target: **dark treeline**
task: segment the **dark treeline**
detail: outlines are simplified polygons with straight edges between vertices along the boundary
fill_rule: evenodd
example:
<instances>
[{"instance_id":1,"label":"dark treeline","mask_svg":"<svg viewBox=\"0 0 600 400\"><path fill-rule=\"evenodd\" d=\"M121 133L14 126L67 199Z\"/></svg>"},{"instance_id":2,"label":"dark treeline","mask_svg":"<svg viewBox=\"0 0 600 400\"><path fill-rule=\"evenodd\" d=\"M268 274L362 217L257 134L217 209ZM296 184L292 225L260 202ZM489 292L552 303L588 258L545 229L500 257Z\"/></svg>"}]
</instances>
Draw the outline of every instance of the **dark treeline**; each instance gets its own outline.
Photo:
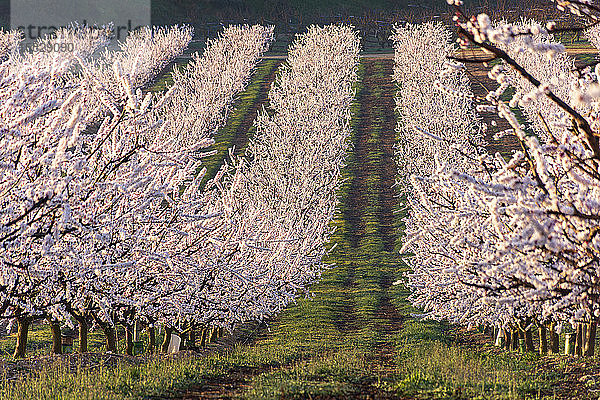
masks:
<instances>
[{"instance_id":1,"label":"dark treeline","mask_svg":"<svg viewBox=\"0 0 600 400\"><path fill-rule=\"evenodd\" d=\"M393 25L408 22L416 23L431 20L443 20L449 23L452 16L446 0L238 0L151 0L152 24L156 25L189 24L195 28L196 46L191 46L196 50L201 48L206 38L215 37L222 29L224 25L246 23L272 24L276 26L276 40L270 52L280 53L285 51L296 33L302 32L308 25L315 24L321 25L342 22L351 24L361 31L363 39L363 47L366 51L391 50L391 43L388 41ZM467 10L473 13L486 12L494 19L518 20L522 17L530 17L542 20L546 20L556 15L555 4L549 0L465 0ZM10 0L0 0L0 27L9 28L10 22Z\"/></svg>"},{"instance_id":2,"label":"dark treeline","mask_svg":"<svg viewBox=\"0 0 600 400\"><path fill-rule=\"evenodd\" d=\"M450 23L452 14L445 0L344 0L205 0L154 0L152 4L152 23L158 25L169 25L175 23L185 23L193 25L196 33L195 38L201 43L208 37L213 37L221 30L223 25L243 23L275 24L277 39L271 51L276 52L283 52L295 34L304 30L306 26L313 24L350 23L360 30L364 39L363 48L367 51L391 49L389 38L393 25L408 22L416 23L431 20L443 20ZM495 19L517 20L523 17L529 17L546 20L559 13L555 13L555 5L549 0L466 0L467 8L472 13L485 12Z\"/></svg>"},{"instance_id":3,"label":"dark treeline","mask_svg":"<svg viewBox=\"0 0 600 400\"><path fill-rule=\"evenodd\" d=\"M153 23L163 24L175 20L190 23L217 23L226 21L237 22L249 21L253 22L270 21L274 22L311 23L320 22L320 19L348 17L360 19L366 17L379 17L383 20L414 20L415 22L448 12L448 6L445 0L300 0L166 0L154 0L152 4ZM553 3L549 0L466 0L467 9L485 11L492 14L504 15L510 18L520 15L532 14L553 8Z\"/></svg>"}]
</instances>

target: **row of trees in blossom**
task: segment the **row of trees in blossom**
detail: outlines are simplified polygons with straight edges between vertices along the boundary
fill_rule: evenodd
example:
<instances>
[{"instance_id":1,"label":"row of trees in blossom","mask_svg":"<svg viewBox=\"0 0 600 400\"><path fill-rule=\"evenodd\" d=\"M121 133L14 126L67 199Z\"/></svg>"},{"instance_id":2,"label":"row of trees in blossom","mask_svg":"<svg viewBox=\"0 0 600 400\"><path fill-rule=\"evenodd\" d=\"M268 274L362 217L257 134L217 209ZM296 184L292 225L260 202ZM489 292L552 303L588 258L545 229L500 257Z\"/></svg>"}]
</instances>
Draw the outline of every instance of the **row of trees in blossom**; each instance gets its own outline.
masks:
<instances>
[{"instance_id":1,"label":"row of trees in blossom","mask_svg":"<svg viewBox=\"0 0 600 400\"><path fill-rule=\"evenodd\" d=\"M401 144L398 156L401 166L409 168L402 181L411 211L407 219L405 257L411 268L407 276L412 302L425 310L427 317L468 325L493 327L509 346L516 346L521 337L527 348L533 350L533 329L539 330L539 352L553 351L558 352L558 334L568 325L574 328L575 352L593 356L600 308L600 236L600 183L599 68L576 68L562 45L553 41L552 33L565 30L552 23L544 25L531 21L518 24L492 23L486 14L471 18L461 12L461 1L449 1L456 11L455 19L461 47L476 46L482 48L485 59L478 61L492 64L488 76L499 84L482 99L476 99L470 89L464 66L457 54L458 46L451 44L449 32L440 24L408 25L398 28L396 34L396 79L400 86L398 105L402 117L399 126ZM481 144L485 126L477 114L493 113L510 123L511 129L497 135L514 134L522 147L507 159L497 154L489 154ZM565 2L560 7L596 21L600 10L587 2ZM585 31L593 44L599 43L598 28ZM406 98L406 89L416 98ZM517 109L522 111L523 119L516 116Z\"/></svg>"},{"instance_id":2,"label":"row of trees in blossom","mask_svg":"<svg viewBox=\"0 0 600 400\"><path fill-rule=\"evenodd\" d=\"M215 131L224 123L238 93L242 91L273 36L273 27L231 26L208 44L203 54L195 54L191 62L173 72L173 84L163 92L155 93L142 90L189 44L193 33L188 27L148 28L129 36L118 51L100 51L108 43L110 30L74 27L42 40L54 43L73 43L73 53L19 53L19 34L5 33L2 42L1 83L0 174L0 317L18 325L16 357L24 357L29 326L34 320L47 319L53 334L53 352L60 352L60 325L79 328L79 351L86 352L89 327L95 324L105 332L107 351L116 351L115 326L125 327L127 353L131 354L135 323L148 327L152 347L157 325L165 326L166 349L173 331L184 332L200 325L232 328L239 323L264 318L282 309L319 276L320 260L329 231L327 227L336 203L334 195L344 155L353 82L358 53L358 37L351 29L340 27L312 28L297 39L270 95L272 112L263 111L257 120L258 132L245 158L234 160L205 185L202 159L209 154Z\"/></svg>"}]
</instances>

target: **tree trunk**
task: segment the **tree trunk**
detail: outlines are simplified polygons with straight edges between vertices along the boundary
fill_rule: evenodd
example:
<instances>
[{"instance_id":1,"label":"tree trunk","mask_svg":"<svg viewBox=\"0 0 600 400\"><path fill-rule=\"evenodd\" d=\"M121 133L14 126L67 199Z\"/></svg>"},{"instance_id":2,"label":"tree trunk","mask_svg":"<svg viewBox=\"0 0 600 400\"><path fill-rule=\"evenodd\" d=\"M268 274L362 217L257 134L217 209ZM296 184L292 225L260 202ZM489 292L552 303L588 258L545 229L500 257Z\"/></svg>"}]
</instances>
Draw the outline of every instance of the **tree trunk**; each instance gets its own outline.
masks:
<instances>
[{"instance_id":1,"label":"tree trunk","mask_svg":"<svg viewBox=\"0 0 600 400\"><path fill-rule=\"evenodd\" d=\"M512 341L512 337L510 329L503 328L505 340L504 346L506 350L511 350Z\"/></svg>"},{"instance_id":2,"label":"tree trunk","mask_svg":"<svg viewBox=\"0 0 600 400\"><path fill-rule=\"evenodd\" d=\"M583 335L582 328L582 324L578 322L576 329L575 349L575 353L578 357L582 355L582 346L583 340L582 333Z\"/></svg>"},{"instance_id":3,"label":"tree trunk","mask_svg":"<svg viewBox=\"0 0 600 400\"><path fill-rule=\"evenodd\" d=\"M494 328L494 345L499 347L503 346L504 343L503 342L504 338L501 332L502 332L500 329Z\"/></svg>"},{"instance_id":4,"label":"tree trunk","mask_svg":"<svg viewBox=\"0 0 600 400\"><path fill-rule=\"evenodd\" d=\"M153 353L155 351L156 347L156 339L155 328L153 327L149 327L148 330L149 342L148 351L149 353Z\"/></svg>"},{"instance_id":5,"label":"tree trunk","mask_svg":"<svg viewBox=\"0 0 600 400\"><path fill-rule=\"evenodd\" d=\"M134 330L135 328L133 324L126 324L125 326L124 324L125 332L125 354L128 355L132 356L133 354L133 344Z\"/></svg>"},{"instance_id":6,"label":"tree trunk","mask_svg":"<svg viewBox=\"0 0 600 400\"><path fill-rule=\"evenodd\" d=\"M512 337L512 344L511 349L514 351L518 351L519 349L519 330L517 329L513 329L511 337Z\"/></svg>"},{"instance_id":7,"label":"tree trunk","mask_svg":"<svg viewBox=\"0 0 600 400\"><path fill-rule=\"evenodd\" d=\"M54 320L48 319L50 326L51 333L52 339L52 354L62 354L62 339L61 328L59 322Z\"/></svg>"},{"instance_id":8,"label":"tree trunk","mask_svg":"<svg viewBox=\"0 0 600 400\"><path fill-rule=\"evenodd\" d=\"M525 331L521 330L523 329L518 329L519 341L519 351L520 353L524 353L526 352L525 341Z\"/></svg>"},{"instance_id":9,"label":"tree trunk","mask_svg":"<svg viewBox=\"0 0 600 400\"><path fill-rule=\"evenodd\" d=\"M78 322L79 343L78 352L81 354L88 352L88 340L89 326L87 321L85 317L77 318Z\"/></svg>"},{"instance_id":10,"label":"tree trunk","mask_svg":"<svg viewBox=\"0 0 600 400\"><path fill-rule=\"evenodd\" d=\"M549 335L550 333L550 350L552 354L558 354L560 353L559 342L559 335L556 333L555 324L554 322L550 324Z\"/></svg>"},{"instance_id":11,"label":"tree trunk","mask_svg":"<svg viewBox=\"0 0 600 400\"><path fill-rule=\"evenodd\" d=\"M594 356L595 350L595 343L597 327L597 321L593 320L594 321L590 322L587 330L587 335L585 347L585 356L589 356L590 357Z\"/></svg>"},{"instance_id":12,"label":"tree trunk","mask_svg":"<svg viewBox=\"0 0 600 400\"><path fill-rule=\"evenodd\" d=\"M548 353L547 333L546 328L542 325L541 324L538 328L539 342L539 353L540 355L544 355Z\"/></svg>"},{"instance_id":13,"label":"tree trunk","mask_svg":"<svg viewBox=\"0 0 600 400\"><path fill-rule=\"evenodd\" d=\"M194 325L190 325L189 336L188 335L189 339L190 347L195 348L196 346L196 332L195 327Z\"/></svg>"},{"instance_id":14,"label":"tree trunk","mask_svg":"<svg viewBox=\"0 0 600 400\"><path fill-rule=\"evenodd\" d=\"M133 341L140 341L140 324L137 320L134 324L133 339Z\"/></svg>"},{"instance_id":15,"label":"tree trunk","mask_svg":"<svg viewBox=\"0 0 600 400\"><path fill-rule=\"evenodd\" d=\"M18 329L17 334L17 341L14 353L14 358L24 358L26 354L26 349L28 333L29 326L31 322L31 318L27 317L17 318L17 325Z\"/></svg>"},{"instance_id":16,"label":"tree trunk","mask_svg":"<svg viewBox=\"0 0 600 400\"><path fill-rule=\"evenodd\" d=\"M587 338L587 324L585 323L581 323L581 331L582 329L581 336L581 354L582 356L585 355Z\"/></svg>"},{"instance_id":17,"label":"tree trunk","mask_svg":"<svg viewBox=\"0 0 600 400\"><path fill-rule=\"evenodd\" d=\"M526 349L527 352L535 352L535 349L533 341L533 335L531 329L528 329L528 330L524 332L524 336Z\"/></svg>"},{"instance_id":18,"label":"tree trunk","mask_svg":"<svg viewBox=\"0 0 600 400\"><path fill-rule=\"evenodd\" d=\"M565 336L565 355L575 355L575 351L576 333L574 332L570 333L566 333Z\"/></svg>"},{"instance_id":19,"label":"tree trunk","mask_svg":"<svg viewBox=\"0 0 600 400\"><path fill-rule=\"evenodd\" d=\"M104 324L102 327L105 335L106 337L106 350L110 352L117 353L117 347L116 332L115 327L111 326L108 324Z\"/></svg>"},{"instance_id":20,"label":"tree trunk","mask_svg":"<svg viewBox=\"0 0 600 400\"><path fill-rule=\"evenodd\" d=\"M207 344L207 328L202 328L201 331L200 346L203 347Z\"/></svg>"},{"instance_id":21,"label":"tree trunk","mask_svg":"<svg viewBox=\"0 0 600 400\"><path fill-rule=\"evenodd\" d=\"M169 327L165 327L164 329L165 331L165 335L162 343L161 352L163 353L167 353L168 351L170 341L172 332L174 331L174 329Z\"/></svg>"}]
</instances>

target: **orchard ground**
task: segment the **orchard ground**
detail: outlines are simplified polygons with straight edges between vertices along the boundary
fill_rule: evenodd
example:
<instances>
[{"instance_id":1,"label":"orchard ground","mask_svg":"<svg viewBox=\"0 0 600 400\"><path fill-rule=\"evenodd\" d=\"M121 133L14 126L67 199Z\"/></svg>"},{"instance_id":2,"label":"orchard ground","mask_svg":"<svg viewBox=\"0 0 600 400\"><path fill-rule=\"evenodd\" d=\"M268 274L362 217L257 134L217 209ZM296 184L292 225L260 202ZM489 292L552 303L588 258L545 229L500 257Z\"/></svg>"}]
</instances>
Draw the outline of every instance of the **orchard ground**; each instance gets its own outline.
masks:
<instances>
[{"instance_id":1,"label":"orchard ground","mask_svg":"<svg viewBox=\"0 0 600 400\"><path fill-rule=\"evenodd\" d=\"M493 346L491 337L441 323L422 321L412 315L420 313L405 300L408 294L402 286L392 284L406 269L399 255L402 226L401 197L393 186L396 174L394 159L395 132L397 117L394 113L394 95L396 88L391 78L393 63L392 56L363 57L360 64L356 98L353 105L352 146L339 195L340 210L334 222L336 231L331 244L336 246L325 261L334 265L312 289L314 297L300 300L276 318L258 326L250 325L208 346L200 353L184 352L174 356L132 357L102 353L103 336L96 331L91 334L89 355L46 356L51 344L48 325L36 325L30 335L28 359L17 362L10 360L15 335L0 339L1 399L98 399L102 398L187 399L221 398L326 399L340 398L383 399L492 399L576 399L597 398L600 391L600 361L597 357L576 359L569 356L546 356L508 352ZM267 103L267 94L282 58L270 58L261 63L247 89L240 97L227 125L220 130L215 147L218 154L206 160L213 175L226 158L230 147L239 155L254 132L252 123L258 109ZM471 66L475 93L480 96L489 83L481 72ZM582 60L592 57L587 47L580 45L570 50ZM498 151L511 151L511 143L494 143ZM164 76L155 86L164 85Z\"/></svg>"}]
</instances>

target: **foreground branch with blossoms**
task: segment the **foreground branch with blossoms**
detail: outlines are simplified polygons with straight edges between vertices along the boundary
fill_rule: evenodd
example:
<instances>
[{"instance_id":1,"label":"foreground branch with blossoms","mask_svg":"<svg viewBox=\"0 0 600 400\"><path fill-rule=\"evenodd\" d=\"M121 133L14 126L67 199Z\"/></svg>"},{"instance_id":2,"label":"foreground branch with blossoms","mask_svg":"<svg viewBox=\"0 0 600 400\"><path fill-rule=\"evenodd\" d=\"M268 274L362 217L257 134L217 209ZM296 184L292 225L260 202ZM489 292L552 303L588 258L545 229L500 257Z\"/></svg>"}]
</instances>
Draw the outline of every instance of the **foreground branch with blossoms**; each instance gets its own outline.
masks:
<instances>
[{"instance_id":1,"label":"foreground branch with blossoms","mask_svg":"<svg viewBox=\"0 0 600 400\"><path fill-rule=\"evenodd\" d=\"M413 211L409 220L407 249L414 253L411 263L414 270L408 277L413 301L425 309L429 317L461 323L496 327L508 343L515 343L514 336L525 338L527 347L532 349L533 343L528 333L535 326L539 327L541 352L547 351L546 330L550 327L551 351L558 351L557 334L569 323L577 333L577 354L593 355L597 323L600 315L598 285L600 273L598 188L600 184L599 162L598 97L598 73L590 69L578 70L564 53L564 46L551 40L553 30L564 30L551 23L544 26L533 21L519 24L493 23L485 14L469 18L460 9L461 1L450 1L456 11L455 19L461 47L477 46L490 56L483 61L494 64L488 76L499 84L476 109L483 113L495 112L509 123L522 148L509 159L480 153L478 166L455 161L474 149L463 141L435 132L430 137L451 143L461 151L447 162L447 153L439 156L433 173L417 169L412 178L415 196L409 196ZM559 7L590 17L590 27L597 23L597 9L587 2L560 2ZM458 92L441 80L440 95L459 98L472 95L467 91ZM445 68L459 74L462 67L456 61L478 62L478 60L460 59L452 55ZM514 112L517 107L523 108L529 126L518 119ZM429 158L434 161L437 154L430 146ZM462 115L448 109L448 115ZM587 35L595 35L592 28Z\"/></svg>"}]
</instances>

